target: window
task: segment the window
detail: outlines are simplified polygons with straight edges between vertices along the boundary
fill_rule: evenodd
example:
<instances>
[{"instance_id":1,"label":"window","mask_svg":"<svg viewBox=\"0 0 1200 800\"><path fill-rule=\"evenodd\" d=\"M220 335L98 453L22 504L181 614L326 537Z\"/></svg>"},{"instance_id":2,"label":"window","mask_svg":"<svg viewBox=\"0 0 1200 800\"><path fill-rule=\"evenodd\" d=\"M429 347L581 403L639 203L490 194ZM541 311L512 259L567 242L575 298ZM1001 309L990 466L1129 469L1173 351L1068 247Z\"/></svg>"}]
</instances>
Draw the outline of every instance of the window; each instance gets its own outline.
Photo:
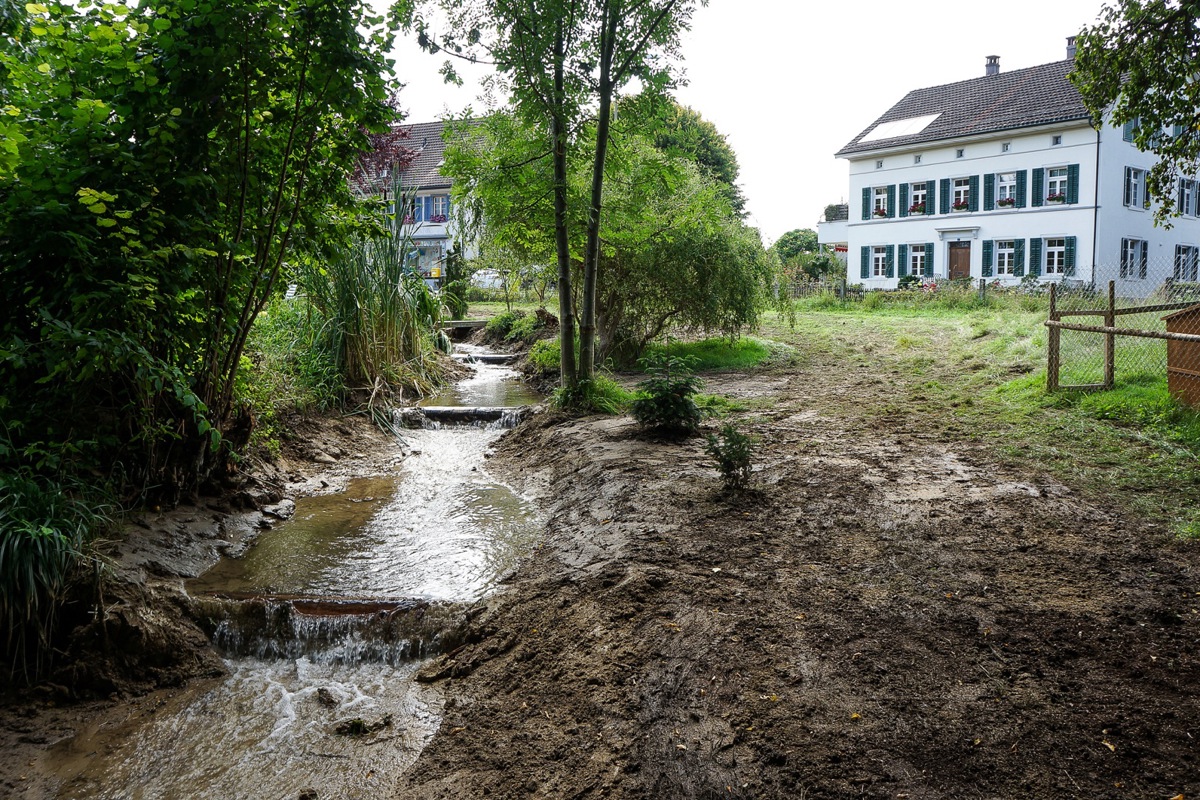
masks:
<instances>
[{"instance_id":1,"label":"window","mask_svg":"<svg viewBox=\"0 0 1200 800\"><path fill-rule=\"evenodd\" d=\"M1052 135L1052 140L1051 142L1052 146L1057 146L1062 144L1062 135Z\"/></svg>"},{"instance_id":2,"label":"window","mask_svg":"<svg viewBox=\"0 0 1200 800\"><path fill-rule=\"evenodd\" d=\"M1011 143L1007 142L1001 144L1001 152L1009 152L1011 148Z\"/></svg>"},{"instance_id":3,"label":"window","mask_svg":"<svg viewBox=\"0 0 1200 800\"><path fill-rule=\"evenodd\" d=\"M923 214L927 212L928 192L929 183L928 182L910 184L910 198L911 202L907 213L914 214Z\"/></svg>"},{"instance_id":4,"label":"window","mask_svg":"<svg viewBox=\"0 0 1200 800\"><path fill-rule=\"evenodd\" d=\"M963 149L957 149L956 152L955 157L958 158L963 158L965 154L965 150Z\"/></svg>"},{"instance_id":5,"label":"window","mask_svg":"<svg viewBox=\"0 0 1200 800\"><path fill-rule=\"evenodd\" d=\"M1139 126L1140 119L1138 116L1123 124L1122 137L1125 142L1134 142L1135 132Z\"/></svg>"},{"instance_id":6,"label":"window","mask_svg":"<svg viewBox=\"0 0 1200 800\"><path fill-rule=\"evenodd\" d=\"M1122 238L1121 245L1120 278L1125 279L1143 279L1147 277L1147 242L1143 240L1130 238Z\"/></svg>"},{"instance_id":7,"label":"window","mask_svg":"<svg viewBox=\"0 0 1200 800\"><path fill-rule=\"evenodd\" d=\"M1124 205L1133 208L1142 208L1148 206L1148 199L1145 189L1145 171L1138 168L1126 167L1124 185Z\"/></svg>"},{"instance_id":8,"label":"window","mask_svg":"<svg viewBox=\"0 0 1200 800\"><path fill-rule=\"evenodd\" d=\"M1015 242L1011 240L1000 240L995 242L996 252L996 276L1015 275Z\"/></svg>"},{"instance_id":9,"label":"window","mask_svg":"<svg viewBox=\"0 0 1200 800\"><path fill-rule=\"evenodd\" d=\"M1068 182L1068 167L1060 167L1046 169L1047 183L1047 191L1046 198L1048 202L1055 203L1059 203L1066 202L1067 198Z\"/></svg>"},{"instance_id":10,"label":"window","mask_svg":"<svg viewBox=\"0 0 1200 800\"><path fill-rule=\"evenodd\" d=\"M419 223L423 221L424 202L422 198L415 198L406 202L404 206L405 210L403 220L404 223Z\"/></svg>"},{"instance_id":11,"label":"window","mask_svg":"<svg viewBox=\"0 0 1200 800\"><path fill-rule=\"evenodd\" d=\"M886 277L887 273L887 254L888 248L885 246L876 246L872 248L872 277Z\"/></svg>"},{"instance_id":12,"label":"window","mask_svg":"<svg viewBox=\"0 0 1200 800\"><path fill-rule=\"evenodd\" d=\"M875 164L875 168L878 169L882 169L884 164L883 160L876 160Z\"/></svg>"},{"instance_id":13,"label":"window","mask_svg":"<svg viewBox=\"0 0 1200 800\"><path fill-rule=\"evenodd\" d=\"M888 187L875 187L873 190L873 199L872 212L875 217L886 217L888 214Z\"/></svg>"},{"instance_id":14,"label":"window","mask_svg":"<svg viewBox=\"0 0 1200 800\"><path fill-rule=\"evenodd\" d=\"M910 245L909 267L908 274L919 277L925 274L926 257L925 244Z\"/></svg>"},{"instance_id":15,"label":"window","mask_svg":"<svg viewBox=\"0 0 1200 800\"><path fill-rule=\"evenodd\" d=\"M913 156L913 163L916 164L920 164L922 156L919 154Z\"/></svg>"},{"instance_id":16,"label":"window","mask_svg":"<svg viewBox=\"0 0 1200 800\"><path fill-rule=\"evenodd\" d=\"M1197 216L1196 199L1197 201L1196 182L1194 179L1180 179L1177 197L1177 213L1190 216Z\"/></svg>"},{"instance_id":17,"label":"window","mask_svg":"<svg viewBox=\"0 0 1200 800\"><path fill-rule=\"evenodd\" d=\"M1176 245L1175 254L1174 271L1173 276L1175 280L1193 282L1197 281L1200 276L1198 268L1200 261L1200 249L1192 245Z\"/></svg>"},{"instance_id":18,"label":"window","mask_svg":"<svg viewBox=\"0 0 1200 800\"><path fill-rule=\"evenodd\" d=\"M1045 259L1044 274L1048 276L1055 275L1064 275L1066 267L1066 240L1062 238L1047 238L1045 242Z\"/></svg>"},{"instance_id":19,"label":"window","mask_svg":"<svg viewBox=\"0 0 1200 800\"><path fill-rule=\"evenodd\" d=\"M430 222L446 222L449 212L449 201L450 199L448 195L436 195L432 197Z\"/></svg>"},{"instance_id":20,"label":"window","mask_svg":"<svg viewBox=\"0 0 1200 800\"><path fill-rule=\"evenodd\" d=\"M953 180L952 187L952 209L956 211L963 211L969 209L970 205L970 178L958 178Z\"/></svg>"},{"instance_id":21,"label":"window","mask_svg":"<svg viewBox=\"0 0 1200 800\"><path fill-rule=\"evenodd\" d=\"M1017 176L1015 172L1009 172L1007 173L997 173L996 178L997 189L996 192L996 206L1003 208L1010 208L1015 206L1016 200L1016 186Z\"/></svg>"}]
</instances>

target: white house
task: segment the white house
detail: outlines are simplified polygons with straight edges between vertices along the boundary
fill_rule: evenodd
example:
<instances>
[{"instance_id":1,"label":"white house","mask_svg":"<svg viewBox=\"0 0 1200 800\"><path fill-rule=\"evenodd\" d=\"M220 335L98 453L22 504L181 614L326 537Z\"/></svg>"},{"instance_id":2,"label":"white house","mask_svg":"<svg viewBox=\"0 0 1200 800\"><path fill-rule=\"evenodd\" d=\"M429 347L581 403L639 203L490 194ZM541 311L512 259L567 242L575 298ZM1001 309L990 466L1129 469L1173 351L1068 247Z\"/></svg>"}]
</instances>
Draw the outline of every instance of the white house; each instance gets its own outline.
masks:
<instances>
[{"instance_id":1,"label":"white house","mask_svg":"<svg viewBox=\"0 0 1200 800\"><path fill-rule=\"evenodd\" d=\"M1200 210L1195 180L1180 181L1175 199L1183 214L1170 231L1154 226L1144 179L1155 158L1132 145L1132 127L1094 126L1079 94L1067 78L1075 57L1072 37L1065 60L1006 73L1000 71L998 56L988 56L984 77L912 91L835 154L849 162L850 202L848 219L819 224L819 241L847 248L847 280L871 288L893 288L908 274L937 278L982 278L1015 284L1028 274L1045 281L1069 278L1085 282L1115 279L1122 295L1145 296L1170 278L1195 281L1200 250Z\"/></svg>"}]
</instances>

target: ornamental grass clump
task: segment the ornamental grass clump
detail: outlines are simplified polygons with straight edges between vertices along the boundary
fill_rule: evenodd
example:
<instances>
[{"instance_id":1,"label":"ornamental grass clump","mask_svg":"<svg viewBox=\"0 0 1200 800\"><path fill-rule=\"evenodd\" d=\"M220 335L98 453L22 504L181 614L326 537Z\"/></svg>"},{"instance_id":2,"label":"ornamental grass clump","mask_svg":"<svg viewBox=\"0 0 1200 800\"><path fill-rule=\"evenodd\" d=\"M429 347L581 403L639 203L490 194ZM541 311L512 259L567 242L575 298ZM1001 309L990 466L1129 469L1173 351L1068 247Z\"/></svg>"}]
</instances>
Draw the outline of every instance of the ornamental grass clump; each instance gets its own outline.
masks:
<instances>
[{"instance_id":1,"label":"ornamental grass clump","mask_svg":"<svg viewBox=\"0 0 1200 800\"><path fill-rule=\"evenodd\" d=\"M694 401L694 396L704 384L692 373L695 358L673 356L663 353L653 353L639 361L652 376L637 384L639 395L632 403L631 412L639 424L652 433L680 436L688 436L697 432L701 421L702 413Z\"/></svg>"}]
</instances>

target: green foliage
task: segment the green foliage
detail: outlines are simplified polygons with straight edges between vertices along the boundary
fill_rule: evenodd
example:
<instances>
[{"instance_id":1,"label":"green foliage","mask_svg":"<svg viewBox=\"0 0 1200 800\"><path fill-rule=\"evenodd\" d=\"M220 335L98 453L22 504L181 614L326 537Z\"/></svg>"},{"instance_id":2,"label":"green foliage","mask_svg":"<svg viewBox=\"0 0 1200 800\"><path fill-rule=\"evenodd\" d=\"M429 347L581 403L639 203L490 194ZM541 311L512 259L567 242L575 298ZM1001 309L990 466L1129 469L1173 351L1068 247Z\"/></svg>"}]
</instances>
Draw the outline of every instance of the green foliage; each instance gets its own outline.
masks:
<instances>
[{"instance_id":1,"label":"green foliage","mask_svg":"<svg viewBox=\"0 0 1200 800\"><path fill-rule=\"evenodd\" d=\"M736 154L714 124L705 119L692 108L672 102L664 105L658 124L653 127L652 139L655 147L673 156L694 162L704 176L716 182L732 210L739 216L745 216L745 198L737 182L740 170Z\"/></svg>"},{"instance_id":2,"label":"green foliage","mask_svg":"<svg viewBox=\"0 0 1200 800\"><path fill-rule=\"evenodd\" d=\"M1134 141L1138 147L1159 157L1149 172L1147 186L1157 206L1155 216L1160 223L1176 215L1176 179L1193 175L1200 156L1200 127L1196 122L1196 110L1200 105L1200 87L1195 78L1194 57L1200 46L1200 9L1194 1L1176 2L1169 0L1119 0L1103 7L1096 22L1079 33L1073 71L1069 76L1096 120L1103 120L1111 106L1111 122L1118 126L1135 122Z\"/></svg>"},{"instance_id":3,"label":"green foliage","mask_svg":"<svg viewBox=\"0 0 1200 800\"><path fill-rule=\"evenodd\" d=\"M649 346L646 351L648 357L668 356L684 360L693 371L747 370L770 362L788 362L793 354L792 349L786 345L753 337L716 337L701 340L683 341L671 341L665 344L654 344Z\"/></svg>"},{"instance_id":4,"label":"green foliage","mask_svg":"<svg viewBox=\"0 0 1200 800\"><path fill-rule=\"evenodd\" d=\"M749 484L752 476L753 464L753 442L751 438L737 429L731 422L723 425L718 434L708 434L705 452L716 460L726 491L745 489Z\"/></svg>"},{"instance_id":5,"label":"green foliage","mask_svg":"<svg viewBox=\"0 0 1200 800\"><path fill-rule=\"evenodd\" d=\"M447 252L445 261L446 269L445 283L443 287L442 296L448 316L452 319L465 319L468 311L468 302L470 291L470 269L462 255L460 247L456 247Z\"/></svg>"},{"instance_id":6,"label":"green foliage","mask_svg":"<svg viewBox=\"0 0 1200 800\"><path fill-rule=\"evenodd\" d=\"M535 341L545 326L542 318L535 314L527 314L520 317L510 328L505 338L508 342L522 342L529 343Z\"/></svg>"},{"instance_id":7,"label":"green foliage","mask_svg":"<svg viewBox=\"0 0 1200 800\"><path fill-rule=\"evenodd\" d=\"M701 419L701 413L693 398L702 386L702 381L693 374L692 359L661 354L652 354L643 359L643 366L652 376L636 385L639 391L631 406L631 412L641 426L655 433L686 436L697 432Z\"/></svg>"},{"instance_id":8,"label":"green foliage","mask_svg":"<svg viewBox=\"0 0 1200 800\"><path fill-rule=\"evenodd\" d=\"M243 392L241 396L249 396L257 414L265 405L257 401L266 398L274 411L289 408L304 411L323 411L340 406L345 397L346 385L338 366L333 337L327 333L323 317L302 295L290 300L279 298L272 301L257 318L247 346L250 362L244 380L255 387L254 391Z\"/></svg>"},{"instance_id":9,"label":"green foliage","mask_svg":"<svg viewBox=\"0 0 1200 800\"><path fill-rule=\"evenodd\" d=\"M28 470L0 473L0 624L5 632L2 651L14 674L27 669L26 677L34 677L39 673L49 652L57 610L71 582L88 558L88 543L110 523L110 508L97 492L77 485L43 478Z\"/></svg>"},{"instance_id":10,"label":"green foliage","mask_svg":"<svg viewBox=\"0 0 1200 800\"><path fill-rule=\"evenodd\" d=\"M519 321L526 317L526 312L518 310L519 311L506 311L491 318L484 327L488 340L498 341L507 339Z\"/></svg>"},{"instance_id":11,"label":"green foliage","mask_svg":"<svg viewBox=\"0 0 1200 800\"><path fill-rule=\"evenodd\" d=\"M817 233L810 228L791 230L780 236L772 246L772 248L786 264L792 261L804 253L815 253L819 250L818 237Z\"/></svg>"},{"instance_id":12,"label":"green foliage","mask_svg":"<svg viewBox=\"0 0 1200 800\"><path fill-rule=\"evenodd\" d=\"M597 413L611 415L621 414L634 401L633 395L611 378L599 372L592 380L580 381L575 388L559 387L553 394L551 400L555 407L577 413Z\"/></svg>"},{"instance_id":13,"label":"green foliage","mask_svg":"<svg viewBox=\"0 0 1200 800\"><path fill-rule=\"evenodd\" d=\"M528 364L544 375L558 374L560 366L560 347L558 338L537 340L531 347L528 353L527 360Z\"/></svg>"}]
</instances>

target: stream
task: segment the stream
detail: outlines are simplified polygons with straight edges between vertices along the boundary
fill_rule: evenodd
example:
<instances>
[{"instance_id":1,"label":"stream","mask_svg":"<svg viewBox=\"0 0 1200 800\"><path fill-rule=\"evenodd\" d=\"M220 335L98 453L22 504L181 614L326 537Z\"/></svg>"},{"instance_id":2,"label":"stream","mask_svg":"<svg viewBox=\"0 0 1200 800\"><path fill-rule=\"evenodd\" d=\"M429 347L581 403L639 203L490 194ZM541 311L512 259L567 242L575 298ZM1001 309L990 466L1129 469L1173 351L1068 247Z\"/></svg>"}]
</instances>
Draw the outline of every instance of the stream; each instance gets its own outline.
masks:
<instances>
[{"instance_id":1,"label":"stream","mask_svg":"<svg viewBox=\"0 0 1200 800\"><path fill-rule=\"evenodd\" d=\"M462 606L487 595L535 544L539 528L534 505L486 474L486 455L518 407L541 399L519 381L519 373L502 364L473 364L469 359L487 351L459 345L474 373L448 391L421 403L430 410L484 406L503 412L497 422L456 425L427 421L424 428L402 433L411 453L392 474L354 480L343 493L297 499L294 517L262 533L241 557L224 559L187 586L227 661L228 677L184 690L150 713L110 717L58 747L53 759L66 782L58 796L66 799L267 798L375 798L386 795L396 776L414 762L441 722L441 692L413 680L423 661L451 646Z\"/></svg>"}]
</instances>

